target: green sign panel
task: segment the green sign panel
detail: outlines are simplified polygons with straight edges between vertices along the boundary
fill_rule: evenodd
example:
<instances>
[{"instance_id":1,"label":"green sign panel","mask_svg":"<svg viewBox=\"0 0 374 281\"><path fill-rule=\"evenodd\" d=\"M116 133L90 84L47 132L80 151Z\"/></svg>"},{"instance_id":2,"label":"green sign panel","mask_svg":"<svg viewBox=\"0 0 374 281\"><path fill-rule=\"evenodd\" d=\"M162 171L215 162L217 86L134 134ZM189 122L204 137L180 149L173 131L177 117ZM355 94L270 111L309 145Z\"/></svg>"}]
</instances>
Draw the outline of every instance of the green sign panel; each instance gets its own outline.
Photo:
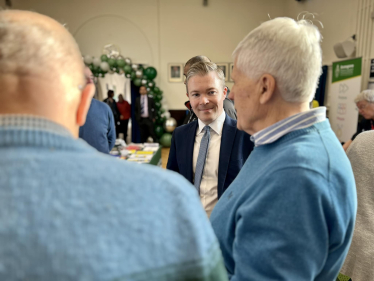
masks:
<instances>
[{"instance_id":1,"label":"green sign panel","mask_svg":"<svg viewBox=\"0 0 374 281\"><path fill-rule=\"evenodd\" d=\"M361 76L362 58L355 58L357 59L352 59L344 61L334 62L332 66L333 73L332 78L332 83L348 79L359 76Z\"/></svg>"}]
</instances>

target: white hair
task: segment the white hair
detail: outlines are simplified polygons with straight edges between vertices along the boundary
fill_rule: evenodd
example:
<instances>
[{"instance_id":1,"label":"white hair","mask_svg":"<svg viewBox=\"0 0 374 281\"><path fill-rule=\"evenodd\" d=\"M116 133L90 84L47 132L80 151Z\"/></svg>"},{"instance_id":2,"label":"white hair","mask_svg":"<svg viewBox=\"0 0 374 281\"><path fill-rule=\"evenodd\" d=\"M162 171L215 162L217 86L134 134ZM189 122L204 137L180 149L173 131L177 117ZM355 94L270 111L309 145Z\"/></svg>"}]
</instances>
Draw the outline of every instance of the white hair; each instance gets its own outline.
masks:
<instances>
[{"instance_id":1,"label":"white hair","mask_svg":"<svg viewBox=\"0 0 374 281\"><path fill-rule=\"evenodd\" d=\"M283 99L288 102L306 102L312 100L316 90L321 73L322 59L322 53L320 45L321 37L317 27L307 20L302 20L296 21L289 18L276 18L262 24L247 35L238 45L233 53L233 57L236 61L236 67L247 76L252 79L258 79L264 74L270 74L275 78L277 86Z\"/></svg>"},{"instance_id":2,"label":"white hair","mask_svg":"<svg viewBox=\"0 0 374 281\"><path fill-rule=\"evenodd\" d=\"M374 90L367 89L358 94L355 99L354 102L357 103L361 101L365 100L370 103L374 103Z\"/></svg>"}]
</instances>

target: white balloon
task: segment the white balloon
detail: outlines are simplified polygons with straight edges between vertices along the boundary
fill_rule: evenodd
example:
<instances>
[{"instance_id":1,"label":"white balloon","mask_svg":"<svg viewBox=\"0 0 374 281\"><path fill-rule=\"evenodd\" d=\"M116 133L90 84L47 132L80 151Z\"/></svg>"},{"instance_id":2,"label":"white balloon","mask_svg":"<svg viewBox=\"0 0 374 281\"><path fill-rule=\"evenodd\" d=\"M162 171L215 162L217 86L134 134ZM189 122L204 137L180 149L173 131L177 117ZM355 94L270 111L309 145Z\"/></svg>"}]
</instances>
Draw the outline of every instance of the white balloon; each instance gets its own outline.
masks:
<instances>
[{"instance_id":1,"label":"white balloon","mask_svg":"<svg viewBox=\"0 0 374 281\"><path fill-rule=\"evenodd\" d=\"M168 111L164 113L164 115L166 118L170 118L171 115L170 112L169 113Z\"/></svg>"},{"instance_id":2,"label":"white balloon","mask_svg":"<svg viewBox=\"0 0 374 281\"><path fill-rule=\"evenodd\" d=\"M84 62L87 64L91 64L93 61L92 56L88 55L87 54L84 58Z\"/></svg>"},{"instance_id":3,"label":"white balloon","mask_svg":"<svg viewBox=\"0 0 374 281\"><path fill-rule=\"evenodd\" d=\"M94 58L93 61L94 66L98 66L96 67L100 66L101 62L102 61L98 58Z\"/></svg>"},{"instance_id":4,"label":"white balloon","mask_svg":"<svg viewBox=\"0 0 374 281\"><path fill-rule=\"evenodd\" d=\"M110 68L108 63L106 62L101 62L100 64L100 68L104 71L109 71Z\"/></svg>"}]
</instances>

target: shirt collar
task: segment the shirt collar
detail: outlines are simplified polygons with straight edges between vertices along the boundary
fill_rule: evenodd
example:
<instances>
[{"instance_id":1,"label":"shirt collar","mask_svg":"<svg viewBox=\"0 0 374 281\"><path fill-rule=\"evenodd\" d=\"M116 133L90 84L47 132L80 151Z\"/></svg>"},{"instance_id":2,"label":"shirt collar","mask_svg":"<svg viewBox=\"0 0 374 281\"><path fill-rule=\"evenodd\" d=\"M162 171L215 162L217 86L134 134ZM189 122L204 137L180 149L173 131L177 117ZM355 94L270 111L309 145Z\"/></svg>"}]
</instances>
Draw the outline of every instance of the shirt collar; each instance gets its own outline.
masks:
<instances>
[{"instance_id":1,"label":"shirt collar","mask_svg":"<svg viewBox=\"0 0 374 281\"><path fill-rule=\"evenodd\" d=\"M290 132L309 127L326 119L326 107L320 107L313 109L293 115L278 122L256 133L251 136L251 140L255 143L255 146L258 146L274 142L283 136Z\"/></svg>"},{"instance_id":2,"label":"shirt collar","mask_svg":"<svg viewBox=\"0 0 374 281\"><path fill-rule=\"evenodd\" d=\"M5 129L23 129L37 131L44 131L64 136L72 136L69 130L62 126L50 120L40 116L21 114L9 114L1 115L0 113L0 130Z\"/></svg>"},{"instance_id":3,"label":"shirt collar","mask_svg":"<svg viewBox=\"0 0 374 281\"><path fill-rule=\"evenodd\" d=\"M223 110L221 114L218 118L208 125L211 129L215 131L218 135L221 135L223 127L223 125L225 121L226 115L225 111ZM197 135L200 134L206 125L199 119L198 120L198 128Z\"/></svg>"}]
</instances>

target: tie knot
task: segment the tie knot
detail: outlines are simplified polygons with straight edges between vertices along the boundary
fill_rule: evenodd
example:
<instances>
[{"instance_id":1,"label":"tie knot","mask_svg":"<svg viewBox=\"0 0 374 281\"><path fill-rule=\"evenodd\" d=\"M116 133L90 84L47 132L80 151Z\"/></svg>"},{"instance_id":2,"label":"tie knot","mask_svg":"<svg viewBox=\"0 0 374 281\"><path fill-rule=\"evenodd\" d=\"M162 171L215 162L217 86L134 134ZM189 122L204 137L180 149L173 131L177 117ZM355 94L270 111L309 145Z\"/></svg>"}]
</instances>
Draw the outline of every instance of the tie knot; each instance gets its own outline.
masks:
<instances>
[{"instance_id":1,"label":"tie knot","mask_svg":"<svg viewBox=\"0 0 374 281\"><path fill-rule=\"evenodd\" d=\"M210 126L205 125L207 126L204 127L205 131L209 132L210 130Z\"/></svg>"}]
</instances>

